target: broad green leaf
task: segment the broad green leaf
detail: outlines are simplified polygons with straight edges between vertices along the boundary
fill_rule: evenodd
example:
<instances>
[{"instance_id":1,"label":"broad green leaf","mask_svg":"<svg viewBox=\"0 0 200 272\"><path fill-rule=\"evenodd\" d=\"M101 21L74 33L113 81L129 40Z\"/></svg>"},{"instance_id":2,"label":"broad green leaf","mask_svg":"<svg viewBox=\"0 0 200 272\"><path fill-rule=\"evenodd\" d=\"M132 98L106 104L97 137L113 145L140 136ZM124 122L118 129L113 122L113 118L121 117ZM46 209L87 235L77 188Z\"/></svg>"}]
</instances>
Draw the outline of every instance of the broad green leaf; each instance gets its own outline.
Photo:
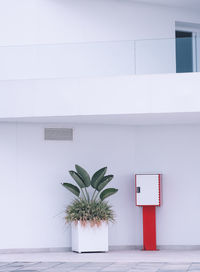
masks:
<instances>
[{"instance_id":1,"label":"broad green leaf","mask_svg":"<svg viewBox=\"0 0 200 272\"><path fill-rule=\"evenodd\" d=\"M80 175L74 171L69 171L69 172L72 177L76 182L80 188L85 188L86 187Z\"/></svg>"},{"instance_id":2,"label":"broad green leaf","mask_svg":"<svg viewBox=\"0 0 200 272\"><path fill-rule=\"evenodd\" d=\"M109 189L105 189L100 195L100 198L102 201L106 198L114 194L118 191L118 189L112 188L107 188Z\"/></svg>"},{"instance_id":3,"label":"broad green leaf","mask_svg":"<svg viewBox=\"0 0 200 272\"><path fill-rule=\"evenodd\" d=\"M68 183L62 183L63 186L71 192L78 197L79 197L80 193L80 191L78 187L72 184Z\"/></svg>"},{"instance_id":4,"label":"broad green leaf","mask_svg":"<svg viewBox=\"0 0 200 272\"><path fill-rule=\"evenodd\" d=\"M107 170L107 167L105 167L101 169L96 172L92 177L91 184L93 188L97 189L97 187L100 181L101 181L105 174Z\"/></svg>"},{"instance_id":5,"label":"broad green leaf","mask_svg":"<svg viewBox=\"0 0 200 272\"><path fill-rule=\"evenodd\" d=\"M77 172L81 177L86 187L89 187L90 185L90 177L86 170L80 166L79 165L75 165L75 166Z\"/></svg>"},{"instance_id":6,"label":"broad green leaf","mask_svg":"<svg viewBox=\"0 0 200 272\"><path fill-rule=\"evenodd\" d=\"M109 176L104 176L103 178L98 184L97 190L100 191L106 187L108 183L112 180L114 176L112 175L107 175Z\"/></svg>"}]
</instances>

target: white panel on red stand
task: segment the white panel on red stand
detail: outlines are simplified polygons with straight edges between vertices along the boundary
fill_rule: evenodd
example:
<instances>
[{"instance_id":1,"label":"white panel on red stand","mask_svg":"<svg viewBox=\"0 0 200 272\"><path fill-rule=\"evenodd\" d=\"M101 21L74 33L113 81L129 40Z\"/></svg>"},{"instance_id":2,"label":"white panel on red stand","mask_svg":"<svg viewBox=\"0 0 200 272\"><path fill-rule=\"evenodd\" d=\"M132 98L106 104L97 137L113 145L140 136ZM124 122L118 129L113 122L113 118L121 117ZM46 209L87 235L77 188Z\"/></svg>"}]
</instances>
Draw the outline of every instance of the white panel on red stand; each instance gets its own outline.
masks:
<instances>
[{"instance_id":1,"label":"white panel on red stand","mask_svg":"<svg viewBox=\"0 0 200 272\"><path fill-rule=\"evenodd\" d=\"M153 175L147 175L143 174L141 175L136 175L135 179L136 189L136 205L139 206L160 206L160 176L159 174Z\"/></svg>"}]
</instances>

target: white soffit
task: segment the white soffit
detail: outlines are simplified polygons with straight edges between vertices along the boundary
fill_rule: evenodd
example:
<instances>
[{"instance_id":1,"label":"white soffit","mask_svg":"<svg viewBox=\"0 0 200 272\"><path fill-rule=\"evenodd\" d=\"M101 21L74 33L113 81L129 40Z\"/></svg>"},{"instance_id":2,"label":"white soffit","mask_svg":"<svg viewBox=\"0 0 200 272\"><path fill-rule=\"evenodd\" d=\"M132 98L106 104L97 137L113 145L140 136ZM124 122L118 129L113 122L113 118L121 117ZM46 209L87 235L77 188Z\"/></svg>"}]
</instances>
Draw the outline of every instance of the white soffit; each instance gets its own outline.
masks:
<instances>
[{"instance_id":1,"label":"white soffit","mask_svg":"<svg viewBox=\"0 0 200 272\"><path fill-rule=\"evenodd\" d=\"M200 0L131 0L138 3L144 3L158 5L162 5L166 6L171 7L183 8L196 10L199 9L200 11Z\"/></svg>"},{"instance_id":2,"label":"white soffit","mask_svg":"<svg viewBox=\"0 0 200 272\"><path fill-rule=\"evenodd\" d=\"M130 126L151 125L176 125L195 124L200 125L200 111L195 113L172 113L150 114L124 114L102 115L75 116L46 117L38 117L4 118L0 118L0 123L11 123L15 122L24 123L42 123L47 124L47 123L60 125L58 124L70 124L70 126L76 124L81 124L85 125L89 124L94 125L126 125Z\"/></svg>"}]
</instances>

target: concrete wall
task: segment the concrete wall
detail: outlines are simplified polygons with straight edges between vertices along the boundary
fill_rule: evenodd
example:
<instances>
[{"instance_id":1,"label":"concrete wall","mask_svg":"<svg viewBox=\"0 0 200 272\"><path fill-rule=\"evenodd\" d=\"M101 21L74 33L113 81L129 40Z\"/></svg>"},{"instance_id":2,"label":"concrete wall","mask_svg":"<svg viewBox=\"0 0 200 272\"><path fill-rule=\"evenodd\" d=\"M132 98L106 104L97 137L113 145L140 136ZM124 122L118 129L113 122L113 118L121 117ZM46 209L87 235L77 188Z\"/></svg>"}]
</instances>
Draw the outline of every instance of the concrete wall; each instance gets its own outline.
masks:
<instances>
[{"instance_id":1,"label":"concrete wall","mask_svg":"<svg viewBox=\"0 0 200 272\"><path fill-rule=\"evenodd\" d=\"M62 116L96 114L105 114L165 112L184 112L199 111L199 93L198 89L199 81L199 74L187 75L179 75L169 74L162 76L135 77L130 75L137 73L167 73L175 71L175 44L173 39L175 31L175 21L182 21L196 23L200 21L199 13L194 11L151 5L137 4L131 1L64 0L33 0L27 1L1 0L0 5L0 46L0 76L0 85L0 118L47 116ZM67 43L67 45L46 46L38 44L61 43ZM46 80L21 80L20 79L41 78L47 78ZM74 78L54 79L49 78L62 77L70 76ZM130 40L145 39L134 43ZM146 39L160 39L155 41L150 41ZM38 46L24 46L30 44ZM19 79L14 81L6 79ZM13 45L25 45L17 47ZM80 43L75 45L74 41ZM81 77L91 75L92 77ZM118 39L118 42L111 42Z\"/></svg>"},{"instance_id":2,"label":"concrete wall","mask_svg":"<svg viewBox=\"0 0 200 272\"><path fill-rule=\"evenodd\" d=\"M52 78L69 76L124 75L138 73L166 73L175 72L175 32L175 22L180 21L194 23L200 23L199 12L186 9L171 8L157 5L138 4L128 0L111 0L107 1L91 0L23 0L18 1L12 0L5 1L0 0L0 44L6 47L0 47L0 79ZM40 44L57 44L59 43L71 43L67 44L45 46ZM13 47L13 45L22 45L22 47ZM132 40L142 40L135 43ZM38 46L24 46L28 44ZM76 42L81 44L72 44Z\"/></svg>"},{"instance_id":3,"label":"concrete wall","mask_svg":"<svg viewBox=\"0 0 200 272\"><path fill-rule=\"evenodd\" d=\"M0 178L1 182L0 199L1 222L0 229L0 249L27 248L66 247L71 246L70 235L70 228L64 224L64 210L66 206L72 199L71 194L61 186L60 182L72 180L68 174L68 170L73 168L75 163L82 165L91 173L102 166L107 165L110 173L116 175L112 186L119 187L119 194L110 198L117 215L117 223L110 226L110 236L109 241L110 245L142 245L142 210L134 205L134 173L163 173L162 206L157 211L158 245L200 245L198 208L200 204L199 195L199 148L200 126L159 126L155 127L99 126L74 126L74 142L49 142L43 140L43 129L45 125L39 124L0 124Z\"/></svg>"},{"instance_id":4,"label":"concrete wall","mask_svg":"<svg viewBox=\"0 0 200 272\"><path fill-rule=\"evenodd\" d=\"M68 170L73 169L76 162L82 165L91 173L107 164L109 173L114 173L116 177L112 185L121 188L118 196L112 197L111 201L117 214L117 224L113 226L110 238L110 243L122 245L137 244L141 242L141 238L135 231L132 237L130 235L131 225L136 224L139 232L140 219L137 223L137 217L140 218L140 212L134 205L133 190L134 140L134 132L131 127L124 130L117 127L95 127L79 126L74 129L74 142L49 142L43 140L43 125L0 124L0 131L1 136L0 145L0 178L1 182L0 199L1 215L0 238L1 241L0 248L33 248L56 247L68 247L71 245L70 236L70 229L65 225L64 218L65 214L64 211L66 206L73 198L71 194L59 184L64 181L68 182L71 181ZM122 200L129 195L126 203ZM126 163L123 162L126 157Z\"/></svg>"},{"instance_id":5,"label":"concrete wall","mask_svg":"<svg viewBox=\"0 0 200 272\"><path fill-rule=\"evenodd\" d=\"M0 0L0 45L21 45L30 44L76 42L101 41L145 39L174 38L175 21L181 21L195 23L200 22L199 11L192 11L188 9L174 8L169 8L165 6L138 4L128 0L112 0L108 1L104 0L31 0L20 0L16 2L15 0Z\"/></svg>"},{"instance_id":6,"label":"concrete wall","mask_svg":"<svg viewBox=\"0 0 200 272\"><path fill-rule=\"evenodd\" d=\"M199 146L200 126L197 126L177 126L145 127L137 128L136 133L137 133L136 140L137 144L136 151L136 164L134 168L138 172L146 173L151 172L159 172L163 174L162 191L162 207L157 209L157 216L158 244L163 245L200 245L200 235L199 231L200 225L198 214L200 203L199 193L200 189L199 180L200 178L199 165L200 144Z\"/></svg>"},{"instance_id":7,"label":"concrete wall","mask_svg":"<svg viewBox=\"0 0 200 272\"><path fill-rule=\"evenodd\" d=\"M200 73L192 73L190 74L145 75L141 76L107 77L95 78L79 78L47 80L0 81L0 92L1 96L0 103L0 118L29 117L52 116L70 116L93 115L119 114L155 113L200 112L200 106L199 102L200 96L199 88L200 82Z\"/></svg>"}]
</instances>

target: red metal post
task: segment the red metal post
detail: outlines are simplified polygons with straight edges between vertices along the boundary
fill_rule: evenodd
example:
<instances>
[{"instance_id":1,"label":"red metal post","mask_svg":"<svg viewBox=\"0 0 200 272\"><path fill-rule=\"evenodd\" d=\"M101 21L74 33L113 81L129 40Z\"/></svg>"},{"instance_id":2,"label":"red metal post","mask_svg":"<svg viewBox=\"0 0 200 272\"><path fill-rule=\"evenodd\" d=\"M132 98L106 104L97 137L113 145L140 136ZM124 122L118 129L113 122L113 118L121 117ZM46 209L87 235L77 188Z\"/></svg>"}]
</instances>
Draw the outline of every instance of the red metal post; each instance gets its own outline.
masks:
<instances>
[{"instance_id":1,"label":"red metal post","mask_svg":"<svg viewBox=\"0 0 200 272\"><path fill-rule=\"evenodd\" d=\"M156 245L156 207L154 206L143 206L143 250L157 250Z\"/></svg>"}]
</instances>

